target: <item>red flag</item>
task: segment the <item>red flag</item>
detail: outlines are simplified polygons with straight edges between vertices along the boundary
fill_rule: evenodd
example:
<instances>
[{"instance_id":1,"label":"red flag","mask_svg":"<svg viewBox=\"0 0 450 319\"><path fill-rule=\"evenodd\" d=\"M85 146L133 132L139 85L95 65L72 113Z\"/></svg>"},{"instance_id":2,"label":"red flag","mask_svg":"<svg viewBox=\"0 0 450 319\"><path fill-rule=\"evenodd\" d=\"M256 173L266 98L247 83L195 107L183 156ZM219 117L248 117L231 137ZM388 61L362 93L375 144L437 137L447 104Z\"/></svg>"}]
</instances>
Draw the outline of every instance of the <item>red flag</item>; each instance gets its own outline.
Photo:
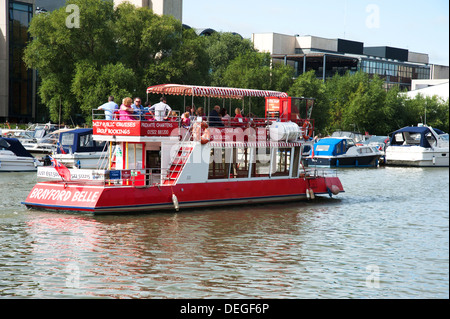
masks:
<instances>
[{"instance_id":1,"label":"red flag","mask_svg":"<svg viewBox=\"0 0 450 319\"><path fill-rule=\"evenodd\" d=\"M64 181L71 181L71 175L69 169L64 165L55 159L51 157L50 157L52 165L53 166Z\"/></svg>"}]
</instances>

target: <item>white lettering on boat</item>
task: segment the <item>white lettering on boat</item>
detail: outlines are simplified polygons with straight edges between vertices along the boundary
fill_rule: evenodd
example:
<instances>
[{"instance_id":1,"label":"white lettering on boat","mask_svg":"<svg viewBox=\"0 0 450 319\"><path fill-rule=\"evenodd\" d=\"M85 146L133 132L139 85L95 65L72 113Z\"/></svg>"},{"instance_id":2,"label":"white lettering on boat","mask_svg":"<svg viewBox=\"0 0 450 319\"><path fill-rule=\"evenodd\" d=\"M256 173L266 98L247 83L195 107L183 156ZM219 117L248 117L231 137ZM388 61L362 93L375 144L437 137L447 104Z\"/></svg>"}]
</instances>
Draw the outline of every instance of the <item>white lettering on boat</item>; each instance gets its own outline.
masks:
<instances>
[{"instance_id":1,"label":"white lettering on boat","mask_svg":"<svg viewBox=\"0 0 450 319\"><path fill-rule=\"evenodd\" d=\"M100 193L99 191L79 191L73 192L69 190L61 190L49 189L35 188L32 192L29 197L31 199L36 199L46 201L53 201L64 202L68 201L73 202L87 202L94 203L98 200Z\"/></svg>"}]
</instances>

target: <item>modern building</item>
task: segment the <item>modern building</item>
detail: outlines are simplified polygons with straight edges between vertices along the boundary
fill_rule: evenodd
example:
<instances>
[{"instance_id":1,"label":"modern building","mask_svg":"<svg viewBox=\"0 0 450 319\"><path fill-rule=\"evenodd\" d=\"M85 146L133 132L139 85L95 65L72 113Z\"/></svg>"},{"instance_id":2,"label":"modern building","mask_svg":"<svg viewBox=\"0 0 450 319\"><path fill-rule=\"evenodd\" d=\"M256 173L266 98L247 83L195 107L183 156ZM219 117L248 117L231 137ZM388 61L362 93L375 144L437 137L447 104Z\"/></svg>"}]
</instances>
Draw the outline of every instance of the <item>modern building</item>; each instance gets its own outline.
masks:
<instances>
[{"instance_id":1,"label":"modern building","mask_svg":"<svg viewBox=\"0 0 450 319\"><path fill-rule=\"evenodd\" d=\"M448 79L449 66L430 65L428 54L412 52L408 50L389 46L367 47L361 42L343 39L331 39L314 36L287 35L275 33L252 34L252 40L256 49L262 52L270 52L273 61L292 65L296 71L296 76L311 70L315 71L317 76L325 80L333 76L337 73L342 75L348 71L353 72L362 71L371 74L377 74L384 79L386 89L397 85L402 88L411 89L412 80L419 79Z\"/></svg>"},{"instance_id":2,"label":"modern building","mask_svg":"<svg viewBox=\"0 0 450 319\"><path fill-rule=\"evenodd\" d=\"M35 116L35 95L36 76L34 71L27 68L22 58L24 49L29 39L28 27L35 9L35 0L0 0L0 122L12 121L15 122L27 122L32 120Z\"/></svg>"}]
</instances>

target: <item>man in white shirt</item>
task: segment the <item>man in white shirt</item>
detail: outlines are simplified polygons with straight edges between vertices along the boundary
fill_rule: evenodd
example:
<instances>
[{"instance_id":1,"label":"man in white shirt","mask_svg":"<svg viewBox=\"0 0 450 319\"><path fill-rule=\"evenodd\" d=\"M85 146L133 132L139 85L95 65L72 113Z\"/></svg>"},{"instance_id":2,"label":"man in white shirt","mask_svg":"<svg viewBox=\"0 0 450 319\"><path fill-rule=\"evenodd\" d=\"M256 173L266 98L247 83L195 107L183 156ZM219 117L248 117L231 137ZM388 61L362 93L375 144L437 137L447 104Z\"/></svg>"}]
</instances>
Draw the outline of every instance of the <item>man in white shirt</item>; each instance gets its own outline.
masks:
<instances>
[{"instance_id":1,"label":"man in white shirt","mask_svg":"<svg viewBox=\"0 0 450 319\"><path fill-rule=\"evenodd\" d=\"M165 103L167 102L165 97L162 97L159 103L153 105L149 110L153 113L156 120L159 121L163 121L166 116L172 111L171 107Z\"/></svg>"},{"instance_id":2,"label":"man in white shirt","mask_svg":"<svg viewBox=\"0 0 450 319\"><path fill-rule=\"evenodd\" d=\"M113 119L113 115L116 110L118 110L118 106L114 101L114 97L109 95L108 102L98 107L99 110L104 110L105 112L105 119L107 120L111 120Z\"/></svg>"}]
</instances>

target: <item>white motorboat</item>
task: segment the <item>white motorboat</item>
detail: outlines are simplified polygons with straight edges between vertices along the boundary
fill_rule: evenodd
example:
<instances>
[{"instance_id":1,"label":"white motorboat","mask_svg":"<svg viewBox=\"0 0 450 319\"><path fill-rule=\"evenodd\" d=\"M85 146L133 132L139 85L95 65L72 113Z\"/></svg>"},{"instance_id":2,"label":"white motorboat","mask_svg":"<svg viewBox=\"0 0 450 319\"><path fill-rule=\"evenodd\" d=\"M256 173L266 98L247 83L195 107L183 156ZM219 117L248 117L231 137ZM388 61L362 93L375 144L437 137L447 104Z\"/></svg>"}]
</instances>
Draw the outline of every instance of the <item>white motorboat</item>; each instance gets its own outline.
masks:
<instances>
[{"instance_id":1,"label":"white motorboat","mask_svg":"<svg viewBox=\"0 0 450 319\"><path fill-rule=\"evenodd\" d=\"M25 150L21 143L15 138L0 138L0 172L33 171L37 171L37 166L41 165L39 161L32 156L29 152Z\"/></svg>"},{"instance_id":2,"label":"white motorboat","mask_svg":"<svg viewBox=\"0 0 450 319\"><path fill-rule=\"evenodd\" d=\"M416 127L405 127L392 133L391 137L390 144L386 149L386 165L407 166L432 167L449 167L449 135L438 129L422 125Z\"/></svg>"}]
</instances>

